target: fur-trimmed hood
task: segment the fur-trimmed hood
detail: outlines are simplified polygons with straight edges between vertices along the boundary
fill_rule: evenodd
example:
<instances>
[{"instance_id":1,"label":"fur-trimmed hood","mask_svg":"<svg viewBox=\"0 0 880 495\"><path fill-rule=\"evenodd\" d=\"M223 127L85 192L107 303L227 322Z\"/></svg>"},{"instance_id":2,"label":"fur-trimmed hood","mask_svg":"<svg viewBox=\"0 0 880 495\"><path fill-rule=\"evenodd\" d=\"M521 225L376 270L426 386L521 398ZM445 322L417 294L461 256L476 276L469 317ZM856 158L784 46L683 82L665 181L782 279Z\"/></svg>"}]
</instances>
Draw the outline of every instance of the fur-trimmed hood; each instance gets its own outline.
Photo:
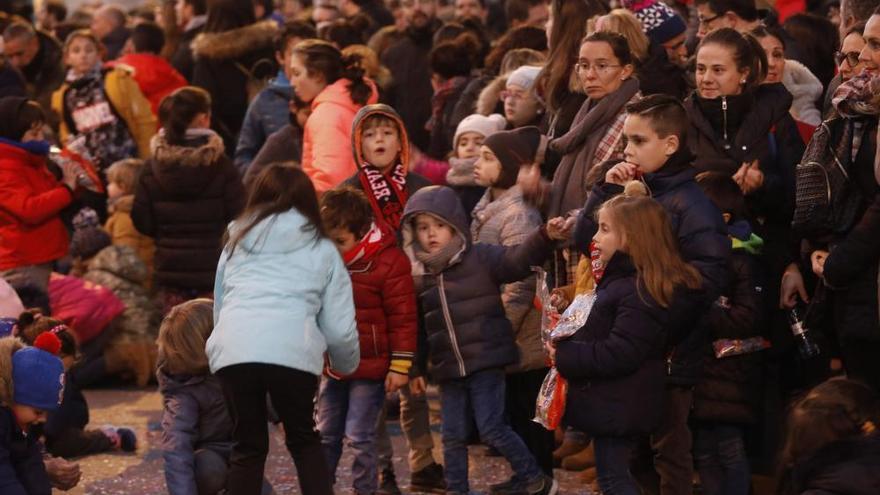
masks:
<instances>
[{"instance_id":1,"label":"fur-trimmed hood","mask_svg":"<svg viewBox=\"0 0 880 495\"><path fill-rule=\"evenodd\" d=\"M817 105L823 95L823 86L820 80L805 66L798 61L786 59L782 82L785 87L793 96L793 101L791 107L791 112L796 119L808 124L816 126L822 122L821 112Z\"/></svg>"},{"instance_id":2,"label":"fur-trimmed hood","mask_svg":"<svg viewBox=\"0 0 880 495\"><path fill-rule=\"evenodd\" d=\"M480 93L476 106L476 113L487 116L494 113L500 99L501 92L505 90L508 76L505 74L497 77L486 86Z\"/></svg>"},{"instance_id":3,"label":"fur-trimmed hood","mask_svg":"<svg viewBox=\"0 0 880 495\"><path fill-rule=\"evenodd\" d=\"M196 59L203 57L217 60L236 59L252 52L273 46L273 41L279 30L277 23L271 19L243 27L219 33L200 33L193 41L191 45L192 51Z\"/></svg>"},{"instance_id":4,"label":"fur-trimmed hood","mask_svg":"<svg viewBox=\"0 0 880 495\"><path fill-rule=\"evenodd\" d=\"M214 132L209 130L188 131L187 140L187 145L173 145L168 143L163 129L151 139L151 169L157 180L165 190L186 193L198 194L213 178L221 169L220 165L223 160L228 160L224 154L225 148L222 138Z\"/></svg>"},{"instance_id":5,"label":"fur-trimmed hood","mask_svg":"<svg viewBox=\"0 0 880 495\"><path fill-rule=\"evenodd\" d=\"M12 378L12 355L19 350L25 347L24 343L16 337L5 337L0 340L0 405L8 407L11 406L14 390Z\"/></svg>"}]
</instances>

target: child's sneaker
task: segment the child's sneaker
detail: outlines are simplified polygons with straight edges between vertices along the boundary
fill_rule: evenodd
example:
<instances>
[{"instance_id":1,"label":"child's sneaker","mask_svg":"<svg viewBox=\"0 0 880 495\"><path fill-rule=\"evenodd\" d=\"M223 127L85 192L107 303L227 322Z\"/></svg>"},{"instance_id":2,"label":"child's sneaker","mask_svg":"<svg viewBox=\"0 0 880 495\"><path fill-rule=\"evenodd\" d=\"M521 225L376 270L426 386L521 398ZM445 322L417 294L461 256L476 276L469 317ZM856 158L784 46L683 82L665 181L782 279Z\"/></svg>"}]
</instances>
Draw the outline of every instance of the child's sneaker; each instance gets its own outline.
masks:
<instances>
[{"instance_id":1,"label":"child's sneaker","mask_svg":"<svg viewBox=\"0 0 880 495\"><path fill-rule=\"evenodd\" d=\"M524 483L520 480L512 476L509 480L501 483L490 485L490 489L489 491L490 495L518 495L526 493L526 488Z\"/></svg>"},{"instance_id":2,"label":"child's sneaker","mask_svg":"<svg viewBox=\"0 0 880 495\"><path fill-rule=\"evenodd\" d=\"M526 492L531 495L555 495L558 491L558 483L555 479L543 474L540 478L527 484Z\"/></svg>"},{"instance_id":3,"label":"child's sneaker","mask_svg":"<svg viewBox=\"0 0 880 495\"><path fill-rule=\"evenodd\" d=\"M376 492L376 495L401 495L401 492L397 484L395 473L392 469L385 469L380 472L379 479L379 486Z\"/></svg>"},{"instance_id":4,"label":"child's sneaker","mask_svg":"<svg viewBox=\"0 0 880 495\"><path fill-rule=\"evenodd\" d=\"M446 489L446 484L444 478L443 468L439 464L433 463L418 471L411 474L410 491L415 492L440 493L445 493Z\"/></svg>"}]
</instances>

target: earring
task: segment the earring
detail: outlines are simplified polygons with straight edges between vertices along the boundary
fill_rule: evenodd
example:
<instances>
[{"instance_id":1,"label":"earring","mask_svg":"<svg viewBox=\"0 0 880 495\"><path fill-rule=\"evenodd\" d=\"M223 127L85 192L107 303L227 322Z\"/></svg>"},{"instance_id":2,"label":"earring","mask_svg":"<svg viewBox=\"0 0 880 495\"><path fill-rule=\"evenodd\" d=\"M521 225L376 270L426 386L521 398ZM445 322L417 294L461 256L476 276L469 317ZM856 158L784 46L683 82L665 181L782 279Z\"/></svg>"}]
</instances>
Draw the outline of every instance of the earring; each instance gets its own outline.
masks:
<instances>
[{"instance_id":1,"label":"earring","mask_svg":"<svg viewBox=\"0 0 880 495\"><path fill-rule=\"evenodd\" d=\"M746 80L744 78L742 81L741 79L741 84L744 84L742 85L746 84Z\"/></svg>"}]
</instances>

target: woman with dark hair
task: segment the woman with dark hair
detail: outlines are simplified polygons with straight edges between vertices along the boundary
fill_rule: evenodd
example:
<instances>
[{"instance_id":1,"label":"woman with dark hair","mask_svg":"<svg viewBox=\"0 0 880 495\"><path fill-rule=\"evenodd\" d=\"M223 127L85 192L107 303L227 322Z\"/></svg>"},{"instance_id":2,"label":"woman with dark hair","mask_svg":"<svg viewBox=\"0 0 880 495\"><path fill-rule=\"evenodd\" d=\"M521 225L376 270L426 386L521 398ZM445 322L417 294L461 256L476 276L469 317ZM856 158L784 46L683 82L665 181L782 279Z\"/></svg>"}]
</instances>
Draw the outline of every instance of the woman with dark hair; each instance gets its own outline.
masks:
<instances>
[{"instance_id":1,"label":"woman with dark hair","mask_svg":"<svg viewBox=\"0 0 880 495\"><path fill-rule=\"evenodd\" d=\"M222 137L228 151L232 155L250 98L256 90L256 81L275 74L277 69L274 60L274 40L278 32L278 24L271 20L255 21L253 2L238 0L212 0L209 4L204 31L193 40L191 47L196 60L191 83L205 89L213 96L212 126Z\"/></svg>"},{"instance_id":2,"label":"woman with dark hair","mask_svg":"<svg viewBox=\"0 0 880 495\"><path fill-rule=\"evenodd\" d=\"M289 71L291 85L298 98L311 104L311 113L305 125L303 140L302 168L314 183L319 195L340 184L358 170L350 147L352 123L358 110L366 104L372 104L378 102L378 94L375 84L368 79L357 55L344 56L340 50L329 43L321 40L305 40L296 45L292 53Z\"/></svg>"}]
</instances>

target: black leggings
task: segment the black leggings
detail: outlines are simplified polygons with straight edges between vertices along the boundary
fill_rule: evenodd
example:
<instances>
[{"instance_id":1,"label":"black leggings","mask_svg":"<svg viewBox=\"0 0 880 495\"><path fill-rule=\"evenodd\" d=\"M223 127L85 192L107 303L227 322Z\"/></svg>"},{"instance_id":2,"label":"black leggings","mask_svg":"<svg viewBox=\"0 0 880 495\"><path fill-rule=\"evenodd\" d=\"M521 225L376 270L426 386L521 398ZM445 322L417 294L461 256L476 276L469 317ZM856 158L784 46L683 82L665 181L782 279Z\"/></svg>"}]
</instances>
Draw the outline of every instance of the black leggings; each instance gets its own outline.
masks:
<instances>
[{"instance_id":1,"label":"black leggings","mask_svg":"<svg viewBox=\"0 0 880 495\"><path fill-rule=\"evenodd\" d=\"M314 419L315 397L318 389L319 377L309 373L282 366L257 363L245 363L220 369L217 374L221 381L234 424L233 436L235 443L230 459L230 465L226 486L229 495L251 495L260 493L263 479L265 461L269 448L266 396L267 392L284 426L287 446L296 466L301 490L304 495L332 495L331 479Z\"/></svg>"}]
</instances>

